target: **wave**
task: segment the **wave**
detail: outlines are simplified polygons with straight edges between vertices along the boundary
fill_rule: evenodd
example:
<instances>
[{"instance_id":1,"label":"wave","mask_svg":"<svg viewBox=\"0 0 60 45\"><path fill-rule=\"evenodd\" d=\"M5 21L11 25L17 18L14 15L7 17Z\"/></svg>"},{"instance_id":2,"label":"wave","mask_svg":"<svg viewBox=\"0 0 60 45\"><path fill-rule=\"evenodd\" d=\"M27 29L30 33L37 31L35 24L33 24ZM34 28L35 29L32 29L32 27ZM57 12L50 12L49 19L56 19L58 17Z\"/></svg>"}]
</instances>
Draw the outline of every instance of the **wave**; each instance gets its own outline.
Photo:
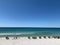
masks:
<instances>
[{"instance_id":1,"label":"wave","mask_svg":"<svg viewBox=\"0 0 60 45\"><path fill-rule=\"evenodd\" d=\"M37 32L19 32L21 33L17 32L13 32L15 33L0 33L0 35L24 35L31 34L35 34Z\"/></svg>"}]
</instances>

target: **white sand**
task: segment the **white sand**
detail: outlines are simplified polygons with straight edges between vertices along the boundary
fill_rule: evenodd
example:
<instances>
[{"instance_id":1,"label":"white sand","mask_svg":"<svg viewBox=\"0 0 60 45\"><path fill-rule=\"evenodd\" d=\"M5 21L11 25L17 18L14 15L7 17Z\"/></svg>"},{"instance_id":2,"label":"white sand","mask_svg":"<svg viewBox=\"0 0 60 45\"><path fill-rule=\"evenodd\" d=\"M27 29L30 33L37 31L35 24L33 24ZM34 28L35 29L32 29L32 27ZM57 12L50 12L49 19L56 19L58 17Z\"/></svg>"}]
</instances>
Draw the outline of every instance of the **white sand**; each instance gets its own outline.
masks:
<instances>
[{"instance_id":1,"label":"white sand","mask_svg":"<svg viewBox=\"0 0 60 45\"><path fill-rule=\"evenodd\" d=\"M20 38L16 39L11 38L8 40L7 40L4 38L1 39L0 37L0 45L60 45L60 39L47 39L49 38L45 39L38 39L40 38L36 39L29 39L25 37L24 38Z\"/></svg>"}]
</instances>

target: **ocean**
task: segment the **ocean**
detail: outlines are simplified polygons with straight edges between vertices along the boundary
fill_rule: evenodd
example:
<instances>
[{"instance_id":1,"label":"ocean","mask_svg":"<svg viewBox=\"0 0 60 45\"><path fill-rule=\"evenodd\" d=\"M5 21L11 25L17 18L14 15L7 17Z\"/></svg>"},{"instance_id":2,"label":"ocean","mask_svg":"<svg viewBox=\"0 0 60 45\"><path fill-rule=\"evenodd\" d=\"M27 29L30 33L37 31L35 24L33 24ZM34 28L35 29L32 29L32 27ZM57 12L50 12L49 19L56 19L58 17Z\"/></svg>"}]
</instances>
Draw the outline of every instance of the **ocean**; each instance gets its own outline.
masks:
<instances>
[{"instance_id":1,"label":"ocean","mask_svg":"<svg viewBox=\"0 0 60 45\"><path fill-rule=\"evenodd\" d=\"M46 28L34 27L0 27L0 36L60 36L60 28Z\"/></svg>"}]
</instances>

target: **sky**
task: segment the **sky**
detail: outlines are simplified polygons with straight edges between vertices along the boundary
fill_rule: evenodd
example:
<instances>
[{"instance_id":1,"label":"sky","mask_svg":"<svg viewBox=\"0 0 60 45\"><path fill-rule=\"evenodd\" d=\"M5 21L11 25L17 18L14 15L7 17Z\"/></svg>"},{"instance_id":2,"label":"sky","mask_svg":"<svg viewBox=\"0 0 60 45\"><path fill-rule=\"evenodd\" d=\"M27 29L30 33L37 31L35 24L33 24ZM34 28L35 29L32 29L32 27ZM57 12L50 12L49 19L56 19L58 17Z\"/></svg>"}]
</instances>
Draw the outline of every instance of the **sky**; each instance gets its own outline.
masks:
<instances>
[{"instance_id":1,"label":"sky","mask_svg":"<svg viewBox=\"0 0 60 45\"><path fill-rule=\"evenodd\" d=\"M0 27L60 27L60 1L58 0L0 0Z\"/></svg>"}]
</instances>

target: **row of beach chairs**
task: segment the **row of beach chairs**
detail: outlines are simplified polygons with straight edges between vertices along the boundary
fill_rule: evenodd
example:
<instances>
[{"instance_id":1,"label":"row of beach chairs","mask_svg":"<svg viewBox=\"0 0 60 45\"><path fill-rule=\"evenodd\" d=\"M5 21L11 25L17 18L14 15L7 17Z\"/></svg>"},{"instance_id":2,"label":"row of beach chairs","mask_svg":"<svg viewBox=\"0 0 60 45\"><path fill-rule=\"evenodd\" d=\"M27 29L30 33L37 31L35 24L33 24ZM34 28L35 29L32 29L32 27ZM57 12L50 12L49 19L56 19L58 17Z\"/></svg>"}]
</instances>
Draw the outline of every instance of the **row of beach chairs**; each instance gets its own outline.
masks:
<instances>
[{"instance_id":1,"label":"row of beach chairs","mask_svg":"<svg viewBox=\"0 0 60 45\"><path fill-rule=\"evenodd\" d=\"M39 38L40 39L44 38L45 39L49 38L48 39L54 38L55 39L60 39L60 36L39 36L38 38ZM29 37L31 36L27 37L29 39L38 39L36 38L38 37ZM4 38L8 39L6 40L9 40L9 37L8 36ZM18 37L14 37L14 39L18 39Z\"/></svg>"}]
</instances>

